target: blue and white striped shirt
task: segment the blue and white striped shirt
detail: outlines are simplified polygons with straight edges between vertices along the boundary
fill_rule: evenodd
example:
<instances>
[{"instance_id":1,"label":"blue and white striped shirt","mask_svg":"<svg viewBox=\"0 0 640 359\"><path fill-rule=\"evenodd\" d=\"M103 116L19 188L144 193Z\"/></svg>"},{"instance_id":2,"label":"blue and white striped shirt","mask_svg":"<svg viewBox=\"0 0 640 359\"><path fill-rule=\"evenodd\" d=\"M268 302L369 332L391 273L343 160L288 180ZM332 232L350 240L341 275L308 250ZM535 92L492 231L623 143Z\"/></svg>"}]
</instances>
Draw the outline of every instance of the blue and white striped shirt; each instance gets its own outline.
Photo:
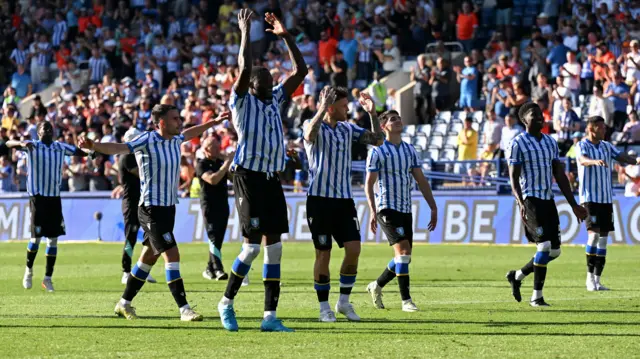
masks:
<instances>
[{"instance_id":1,"label":"blue and white striped shirt","mask_svg":"<svg viewBox=\"0 0 640 359\"><path fill-rule=\"evenodd\" d=\"M308 195L330 198L352 198L351 181L352 153L352 142L359 140L365 130L353 124L346 122L338 122L335 128L322 121L316 140L312 143L304 141L305 149L309 162L309 173L310 177ZM304 124L305 128L311 124L308 119Z\"/></svg>"},{"instance_id":2,"label":"blue and white striped shirt","mask_svg":"<svg viewBox=\"0 0 640 359\"><path fill-rule=\"evenodd\" d=\"M90 80L96 82L102 81L102 79L106 72L109 67L108 61L104 58L99 58L91 57L89 61L90 74L91 74Z\"/></svg>"},{"instance_id":3,"label":"blue and white striped shirt","mask_svg":"<svg viewBox=\"0 0 640 359\"><path fill-rule=\"evenodd\" d=\"M28 54L27 50L21 50L17 48L15 48L12 52L9 59L13 59L18 65L25 65L26 63L27 58Z\"/></svg>"},{"instance_id":4,"label":"blue and white striped shirt","mask_svg":"<svg viewBox=\"0 0 640 359\"><path fill-rule=\"evenodd\" d=\"M60 44L62 41L68 29L67 24L64 20L60 22L56 23L54 27L53 32L52 42L54 47L60 46Z\"/></svg>"},{"instance_id":5,"label":"blue and white striped shirt","mask_svg":"<svg viewBox=\"0 0 640 359\"><path fill-rule=\"evenodd\" d=\"M38 55L38 66L44 67L49 66L51 55L50 57L50 53L51 45L48 43L44 43L41 42L37 43L36 48L39 52Z\"/></svg>"},{"instance_id":6,"label":"blue and white striped shirt","mask_svg":"<svg viewBox=\"0 0 640 359\"><path fill-rule=\"evenodd\" d=\"M178 202L177 189L179 184L180 164L181 153L180 146L184 139L183 135L174 136L171 140L167 140L162 137L155 131L151 131L142 134L127 144L131 152L135 154L139 170L141 190L139 205L152 206L173 206Z\"/></svg>"},{"instance_id":7,"label":"blue and white striped shirt","mask_svg":"<svg viewBox=\"0 0 640 359\"><path fill-rule=\"evenodd\" d=\"M411 213L412 202L411 201L411 192L414 182L412 175L412 170L420 167L417 154L414 147L402 141L399 146L386 141L379 147L374 147L369 153L367 161L367 172L380 172L377 183L376 204L377 210L390 209L404 213Z\"/></svg>"},{"instance_id":8,"label":"blue and white striped shirt","mask_svg":"<svg viewBox=\"0 0 640 359\"><path fill-rule=\"evenodd\" d=\"M607 167L599 166L584 166L578 163L579 195L581 204L588 202L599 203L612 203L613 199L612 186L612 176L613 160L619 156L621 152L610 143L602 140L597 146L587 139L583 139L582 141L578 142L576 158L584 156L592 160L603 160L607 165Z\"/></svg>"},{"instance_id":9,"label":"blue and white striped shirt","mask_svg":"<svg viewBox=\"0 0 640 359\"><path fill-rule=\"evenodd\" d=\"M285 171L285 149L281 115L279 108L285 100L285 92L282 84L273 88L273 98L271 104L265 104L248 92L242 96L238 96L234 89L232 91L229 104L232 111L232 121L238 135L238 141L237 150L233 162L233 166L239 166L248 170L267 173Z\"/></svg>"},{"instance_id":10,"label":"blue and white striped shirt","mask_svg":"<svg viewBox=\"0 0 640 359\"><path fill-rule=\"evenodd\" d=\"M540 141L526 131L513 139L508 152L509 165L519 164L523 166L520 178L520 183L524 200L529 196L540 199L547 200L553 199L552 186L552 162L559 159L559 152L557 142L550 136L543 134Z\"/></svg>"},{"instance_id":11,"label":"blue and white striped shirt","mask_svg":"<svg viewBox=\"0 0 640 359\"><path fill-rule=\"evenodd\" d=\"M53 142L48 145L38 140L32 141L33 148L25 148L24 150L27 154L27 164L28 170L27 187L27 191L30 196L40 195L47 197L59 197L62 174L62 169L65 157L73 155L76 151L77 147L61 142Z\"/></svg>"}]
</instances>

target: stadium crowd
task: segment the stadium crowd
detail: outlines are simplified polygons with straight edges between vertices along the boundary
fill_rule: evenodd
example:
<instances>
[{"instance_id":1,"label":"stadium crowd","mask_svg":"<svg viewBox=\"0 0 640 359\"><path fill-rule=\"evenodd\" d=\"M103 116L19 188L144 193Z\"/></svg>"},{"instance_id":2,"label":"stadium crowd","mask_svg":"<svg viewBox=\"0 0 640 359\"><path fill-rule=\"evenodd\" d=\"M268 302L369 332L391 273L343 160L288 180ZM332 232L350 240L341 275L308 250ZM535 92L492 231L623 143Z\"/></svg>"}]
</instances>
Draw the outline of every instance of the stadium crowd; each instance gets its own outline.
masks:
<instances>
[{"instance_id":1,"label":"stadium crowd","mask_svg":"<svg viewBox=\"0 0 640 359\"><path fill-rule=\"evenodd\" d=\"M252 22L250 38L256 64L269 68L277 83L293 68L284 44L267 31L263 13L270 12L281 18L295 38L311 71L292 99L281 108L289 148L296 148L301 155L302 169L290 164L282 178L285 184L301 186L305 179L305 162L301 136L301 124L315 114L317 95L325 84L353 88L350 109L354 123L369 129L369 118L357 100L359 91L369 91L379 111L395 107L394 90L379 81L383 76L402 69L403 60L417 60L410 73L414 86L415 114L420 124L433 123L441 112L457 110L484 110L486 123L481 137L470 125L463 128L458 137L458 160L478 159L478 145L483 148L480 160L502 155L510 139L522 130L516 115L519 105L534 100L544 109L547 133L555 133L563 156L581 136L583 114L604 116L610 135L619 131L622 141L640 141L640 126L636 112L640 107L640 93L637 89L640 78L640 1L590 0L497 0L493 1L375 0L290 1L266 0L245 1L185 0L8 0L0 1L0 83L3 93L0 157L0 189L5 192L26 190L26 158L19 152L11 153L3 143L10 139L36 139L36 125L44 120L54 124L58 140L74 144L81 133L99 142L119 142L128 128L150 129L151 108L159 102L178 105L186 128L208 121L226 108L232 86L238 73L237 60L240 39L236 16L240 9L249 7L257 14ZM68 158L64 173L63 191L109 190L118 185L116 159L98 155L95 159ZM194 164L201 138L182 145L181 192L188 197L194 184ZM45 104L36 95L32 110L20 114L20 101L54 84L60 85L51 104ZM237 137L231 123L222 124L211 131L220 137L223 153L234 153ZM463 65L454 65L455 48L445 44L457 41L465 54ZM353 148L354 160L365 160L367 148ZM431 54L425 54L427 44L434 45ZM82 70L88 70L88 81L83 80Z\"/></svg>"}]
</instances>

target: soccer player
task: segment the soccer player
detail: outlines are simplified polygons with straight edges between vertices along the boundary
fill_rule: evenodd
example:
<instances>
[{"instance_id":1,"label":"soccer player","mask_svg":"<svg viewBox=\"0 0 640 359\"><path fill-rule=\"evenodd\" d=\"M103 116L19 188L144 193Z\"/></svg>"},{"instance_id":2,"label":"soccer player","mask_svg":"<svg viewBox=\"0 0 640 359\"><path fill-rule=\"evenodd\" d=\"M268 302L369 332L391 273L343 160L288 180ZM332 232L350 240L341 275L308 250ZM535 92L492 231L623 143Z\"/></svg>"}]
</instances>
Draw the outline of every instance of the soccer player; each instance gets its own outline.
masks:
<instances>
[{"instance_id":1,"label":"soccer player","mask_svg":"<svg viewBox=\"0 0 640 359\"><path fill-rule=\"evenodd\" d=\"M122 197L122 210L124 221L125 244L123 249L122 260L122 267L123 273L121 283L126 285L130 276L133 251L137 241L137 237L140 224L138 218L138 205L140 197L140 182L138 169L135 154L120 155L118 160L119 178L120 185L115 188L112 192L112 197L117 198ZM142 133L133 127L125 133L123 138L125 142L130 142ZM157 283L150 273L145 280L150 283Z\"/></svg>"},{"instance_id":2,"label":"soccer player","mask_svg":"<svg viewBox=\"0 0 640 359\"><path fill-rule=\"evenodd\" d=\"M406 312L414 312L419 310L411 299L409 287L409 266L411 259L413 236L413 225L411 192L415 179L421 192L431 211L431 218L427 227L428 231L433 231L437 223L437 207L429 184L425 178L414 147L402 141L401 135L403 130L402 120L398 112L393 109L380 114L380 122L385 133L386 141L379 147L374 147L369 153L367 164L367 176L365 189L370 211L370 227L373 233L377 233L377 226L379 222L394 251L394 256L378 279L367 286L367 290L371 296L375 307L379 309L385 309L382 299L382 288L397 276L402 302L402 310ZM378 192L374 193L374 184L378 182Z\"/></svg>"},{"instance_id":3,"label":"soccer player","mask_svg":"<svg viewBox=\"0 0 640 359\"><path fill-rule=\"evenodd\" d=\"M534 307L548 306L543 297L543 288L546 276L548 263L557 258L561 253L560 224L552 190L552 179L555 179L561 191L578 219L584 220L588 212L576 203L562 164L559 159L559 151L556 141L551 137L541 132L544 122L542 111L536 103L527 103L521 106L518 114L520 119L526 125L526 131L512 140L508 153L510 179L513 192L520 209L520 213L525 227L525 233L528 240L536 243L537 249L534 257L518 271L509 271L506 276L511 286L513 295L517 302L521 301L520 285L523 279L533 271L534 275L533 293L529 304Z\"/></svg>"},{"instance_id":4,"label":"soccer player","mask_svg":"<svg viewBox=\"0 0 640 359\"><path fill-rule=\"evenodd\" d=\"M286 150L279 106L302 84L307 72L307 67L294 39L272 13L265 13L265 21L274 28L265 30L283 38L293 62L293 72L283 83L273 87L273 79L268 68L252 67L250 35L252 11L243 8L238 15L238 21L241 32L241 46L238 60L240 74L232 89L230 100L233 124L238 133L238 147L232 165L234 170L233 184L244 241L241 252L234 261L226 290L218 306L221 321L224 328L230 331L238 331L238 326L233 305L235 297L254 260L258 256L263 238L265 242L263 277L265 291L264 318L261 324L261 331L292 332L275 317L280 291L280 264L282 252L281 234L289 231L287 206L278 173L284 171Z\"/></svg>"},{"instance_id":5,"label":"soccer player","mask_svg":"<svg viewBox=\"0 0 640 359\"><path fill-rule=\"evenodd\" d=\"M115 313L128 319L137 319L135 309L131 306L131 302L143 285L152 267L161 255L164 259L166 279L170 290L179 308L182 321L200 321L204 318L192 309L187 301L183 281L180 274L180 255L173 231L175 219L175 208L180 167L180 143L201 135L204 131L228 118L229 112L223 113L212 121L184 130L181 134L182 121L176 106L159 104L152 109L152 119L157 130L143 133L130 142L122 143L96 143L83 137L79 139L79 147L110 155L135 153L140 176L141 191L138 212L138 217L144 232L143 248L139 260L132 270L121 299L115 307Z\"/></svg>"},{"instance_id":6,"label":"soccer player","mask_svg":"<svg viewBox=\"0 0 640 359\"><path fill-rule=\"evenodd\" d=\"M610 143L604 140L606 131L605 120L599 116L594 116L587 119L586 136L577 146L578 152L577 156L579 184L579 196L581 205L587 210L588 214L585 222L588 233L588 240L586 248L587 270L586 286L588 291L600 291L609 289L602 285L600 280L605 264L608 235L610 231L614 231L613 210L613 197L611 173L613 160L634 165L640 164L640 158L635 158L619 151Z\"/></svg>"},{"instance_id":7,"label":"soccer player","mask_svg":"<svg viewBox=\"0 0 640 359\"><path fill-rule=\"evenodd\" d=\"M62 176L62 168L65 156L77 156L84 157L88 154L72 145L61 142L54 142L53 137L54 130L50 122L40 122L37 127L37 133L40 140L22 141L9 140L5 145L9 148L16 148L26 152L28 173L27 180L27 191L29 195L31 220L31 238L27 248L27 257L25 273L23 279L23 288L32 289L33 266L42 238L47 237L45 275L41 285L47 292L54 292L52 277L57 256L57 247L58 237L66 234L60 195L60 188Z\"/></svg>"},{"instance_id":8,"label":"soccer player","mask_svg":"<svg viewBox=\"0 0 640 359\"><path fill-rule=\"evenodd\" d=\"M344 314L349 321L359 321L360 317L355 312L348 298L355 284L361 245L360 227L356 208L352 196L351 185L352 141L367 145L381 145L384 138L377 115L374 102L368 94L361 93L360 102L371 118L371 132L348 122L348 93L346 89L326 87L321 91L318 111L314 117L303 124L305 150L308 157L310 178L306 208L307 219L316 251L314 270L315 289L320 306L320 322L336 322L336 317L329 304L330 280L329 266L332 246L332 237L340 248L345 248L345 254L340 271L340 295L334 311Z\"/></svg>"},{"instance_id":9,"label":"soccer player","mask_svg":"<svg viewBox=\"0 0 640 359\"><path fill-rule=\"evenodd\" d=\"M209 242L209 261L203 275L205 279L228 280L228 274L224 272L221 256L221 250L228 223L229 213L227 182L234 153L228 154L226 160L220 159L220 142L215 134L205 139L202 146L205 157L196 163L196 175L201 184L200 203Z\"/></svg>"}]
</instances>

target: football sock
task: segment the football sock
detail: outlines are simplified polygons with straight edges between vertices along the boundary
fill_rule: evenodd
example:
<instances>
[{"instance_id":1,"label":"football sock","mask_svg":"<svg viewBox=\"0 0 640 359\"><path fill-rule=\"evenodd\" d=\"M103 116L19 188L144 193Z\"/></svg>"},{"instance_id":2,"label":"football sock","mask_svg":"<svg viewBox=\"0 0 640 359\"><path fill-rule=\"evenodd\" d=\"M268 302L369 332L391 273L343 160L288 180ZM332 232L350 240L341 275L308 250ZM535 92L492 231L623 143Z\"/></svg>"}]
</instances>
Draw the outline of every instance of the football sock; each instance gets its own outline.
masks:
<instances>
[{"instance_id":1,"label":"football sock","mask_svg":"<svg viewBox=\"0 0 640 359\"><path fill-rule=\"evenodd\" d=\"M516 271L516 280L521 281L527 276L533 272L534 270L534 258L532 257L528 263L523 266L520 270Z\"/></svg>"},{"instance_id":2,"label":"football sock","mask_svg":"<svg viewBox=\"0 0 640 359\"><path fill-rule=\"evenodd\" d=\"M282 250L282 243L279 242L271 245L265 246L263 270L263 282L265 290L264 315L264 318L271 316L275 317L280 293L280 278Z\"/></svg>"},{"instance_id":3,"label":"football sock","mask_svg":"<svg viewBox=\"0 0 640 359\"><path fill-rule=\"evenodd\" d=\"M409 288L410 283L409 270L409 264L411 259L411 255L400 255L395 258L395 271L397 276L398 282L399 287L402 300L407 300L411 298Z\"/></svg>"},{"instance_id":4,"label":"football sock","mask_svg":"<svg viewBox=\"0 0 640 359\"><path fill-rule=\"evenodd\" d=\"M130 303L137 294L144 284L148 276L152 266L138 261L136 265L133 268L129 277L124 291L122 297L123 300Z\"/></svg>"},{"instance_id":5,"label":"football sock","mask_svg":"<svg viewBox=\"0 0 640 359\"><path fill-rule=\"evenodd\" d=\"M340 291L339 302L344 304L349 303L349 297L351 293L353 286L355 285L357 273L350 274L340 273Z\"/></svg>"},{"instance_id":6,"label":"football sock","mask_svg":"<svg viewBox=\"0 0 640 359\"><path fill-rule=\"evenodd\" d=\"M395 267L396 267L395 259L391 259L387 266L383 272L378 278L376 281L378 286L382 288L392 280L396 277Z\"/></svg>"},{"instance_id":7,"label":"football sock","mask_svg":"<svg viewBox=\"0 0 640 359\"><path fill-rule=\"evenodd\" d=\"M595 254L596 261L594 264L594 274L596 282L599 282L601 276L605 265L606 259L606 255L607 251L606 249L608 238L608 236L600 236L597 244L596 255Z\"/></svg>"},{"instance_id":8,"label":"football sock","mask_svg":"<svg viewBox=\"0 0 640 359\"><path fill-rule=\"evenodd\" d=\"M221 260L221 253L220 248L216 247L214 243L210 242L209 245L209 261L208 265L209 269L213 272L218 271L223 271L223 266Z\"/></svg>"},{"instance_id":9,"label":"football sock","mask_svg":"<svg viewBox=\"0 0 640 359\"><path fill-rule=\"evenodd\" d=\"M585 250L588 276L590 279L593 275L597 259L596 256L597 246L599 238L599 233L590 232L588 235L588 241Z\"/></svg>"},{"instance_id":10,"label":"football sock","mask_svg":"<svg viewBox=\"0 0 640 359\"><path fill-rule=\"evenodd\" d=\"M137 229L134 233L133 228L138 228L137 226L131 226L134 227L126 232L126 239L125 244L123 249L122 260L122 266L123 272L128 273L132 272L131 271L132 257L134 248L137 240Z\"/></svg>"},{"instance_id":11,"label":"football sock","mask_svg":"<svg viewBox=\"0 0 640 359\"><path fill-rule=\"evenodd\" d=\"M39 238L31 238L28 244L27 249L27 259L26 264L27 268L32 269L35 258L36 258L40 243L42 238L38 237Z\"/></svg>"},{"instance_id":12,"label":"football sock","mask_svg":"<svg viewBox=\"0 0 640 359\"><path fill-rule=\"evenodd\" d=\"M46 252L46 264L45 277L49 278L52 276L57 256L57 245L58 237L49 238L47 242Z\"/></svg>"},{"instance_id":13,"label":"football sock","mask_svg":"<svg viewBox=\"0 0 640 359\"><path fill-rule=\"evenodd\" d=\"M542 292L547 272L547 265L549 262L550 255L549 253L551 245L549 241L537 244L537 251L534 257L534 267L533 271L534 273L533 294L531 300L533 300L543 297Z\"/></svg>"},{"instance_id":14,"label":"football sock","mask_svg":"<svg viewBox=\"0 0 640 359\"><path fill-rule=\"evenodd\" d=\"M181 277L180 272L180 262L170 262L165 264L165 271L167 283L170 290L179 308L183 308L188 304L184 287L184 283Z\"/></svg>"},{"instance_id":15,"label":"football sock","mask_svg":"<svg viewBox=\"0 0 640 359\"><path fill-rule=\"evenodd\" d=\"M224 297L232 301L228 304L231 304L242 284L243 279L248 273L251 267L252 262L258 255L260 251L260 244L252 244L244 243L241 252L235 260L233 264L231 273L224 296Z\"/></svg>"},{"instance_id":16,"label":"football sock","mask_svg":"<svg viewBox=\"0 0 640 359\"><path fill-rule=\"evenodd\" d=\"M328 301L330 290L330 277L327 275L320 275L314 282L314 289L316 290L317 298L321 305L321 311L322 309L322 303L327 303L328 307Z\"/></svg>"}]
</instances>

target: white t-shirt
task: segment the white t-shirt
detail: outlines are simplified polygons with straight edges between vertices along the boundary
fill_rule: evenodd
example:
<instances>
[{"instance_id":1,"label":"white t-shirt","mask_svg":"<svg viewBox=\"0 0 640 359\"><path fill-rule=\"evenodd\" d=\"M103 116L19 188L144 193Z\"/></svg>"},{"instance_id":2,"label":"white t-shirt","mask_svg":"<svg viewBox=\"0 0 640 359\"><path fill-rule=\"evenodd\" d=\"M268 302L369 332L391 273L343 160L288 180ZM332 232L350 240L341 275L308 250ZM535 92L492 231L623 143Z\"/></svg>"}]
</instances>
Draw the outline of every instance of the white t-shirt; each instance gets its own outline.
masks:
<instances>
[{"instance_id":1,"label":"white t-shirt","mask_svg":"<svg viewBox=\"0 0 640 359\"><path fill-rule=\"evenodd\" d=\"M578 40L579 40L577 35L572 35L574 36L567 36L564 38L563 45L567 47L573 51L577 51L578 49Z\"/></svg>"},{"instance_id":2,"label":"white t-shirt","mask_svg":"<svg viewBox=\"0 0 640 359\"><path fill-rule=\"evenodd\" d=\"M640 66L640 54L629 53L626 60L627 70L625 80L627 82L634 82L640 79L640 70L634 63L634 62ZM632 62L631 57L633 60Z\"/></svg>"},{"instance_id":3,"label":"white t-shirt","mask_svg":"<svg viewBox=\"0 0 640 359\"><path fill-rule=\"evenodd\" d=\"M315 65L317 62L317 45L309 40L309 44L305 44L304 42L299 44L298 47L301 53L311 53L311 55L304 55L303 57L305 61L305 63L311 65Z\"/></svg>"},{"instance_id":4,"label":"white t-shirt","mask_svg":"<svg viewBox=\"0 0 640 359\"><path fill-rule=\"evenodd\" d=\"M383 64L383 68L385 72L392 72L397 70L400 69L401 65L400 52L398 48L394 47L389 50L385 50L384 53L383 53L385 57L390 57L394 59L390 61L385 61Z\"/></svg>"},{"instance_id":5,"label":"white t-shirt","mask_svg":"<svg viewBox=\"0 0 640 359\"><path fill-rule=\"evenodd\" d=\"M567 71L562 71L561 76L569 76L569 71L571 74L578 75L575 77L571 76L569 77L564 77L563 82L563 86L571 90L576 90L580 88L580 76L582 68L580 63L577 62L573 63L568 63L568 62L563 65Z\"/></svg>"},{"instance_id":6,"label":"white t-shirt","mask_svg":"<svg viewBox=\"0 0 640 359\"><path fill-rule=\"evenodd\" d=\"M640 186L632 181L628 180L625 186L625 197L636 197L636 193L638 193ZM630 165L625 168L625 172L632 177L636 177L640 176L640 166L635 165Z\"/></svg>"}]
</instances>

